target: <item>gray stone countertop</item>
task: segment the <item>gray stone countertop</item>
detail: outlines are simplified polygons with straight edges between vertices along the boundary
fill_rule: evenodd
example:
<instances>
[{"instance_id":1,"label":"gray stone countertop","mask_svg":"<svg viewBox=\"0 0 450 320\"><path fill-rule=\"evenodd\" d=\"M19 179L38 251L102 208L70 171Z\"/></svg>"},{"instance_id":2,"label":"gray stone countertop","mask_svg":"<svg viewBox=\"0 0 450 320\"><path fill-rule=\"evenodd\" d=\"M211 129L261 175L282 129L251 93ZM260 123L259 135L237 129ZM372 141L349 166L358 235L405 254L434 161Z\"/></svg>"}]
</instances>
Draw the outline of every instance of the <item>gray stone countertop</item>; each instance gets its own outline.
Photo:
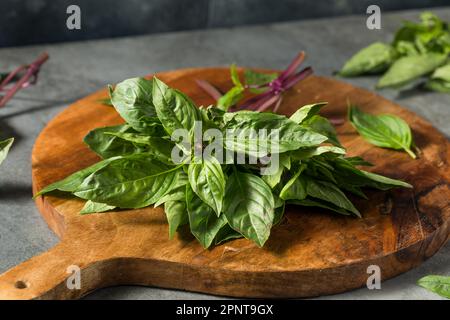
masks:
<instances>
[{"instance_id":1,"label":"gray stone countertop","mask_svg":"<svg viewBox=\"0 0 450 320\"><path fill-rule=\"evenodd\" d=\"M17 139L8 157L0 168L0 273L54 246L59 241L41 217L31 198L31 151L36 138L47 122L72 102L101 88L110 83L116 83L126 78L144 75L159 71L198 66L224 66L234 62L241 66L276 68L284 68L301 49L308 53L307 64L313 66L316 74L329 76L336 70L357 50L375 41L391 41L394 32L404 19L418 19L419 10L382 14L382 30L367 30L364 15L254 26L198 31L181 32L103 40L0 49L0 70L5 71L36 58L42 51L47 51L51 59L44 65L37 85L20 91L8 105L0 110L0 129L2 138L13 136ZM320 299L440 299L437 295L428 292L415 284L418 279L428 274L450 275L450 246L448 243L434 256L414 270L382 283L382 290L360 289L342 294L324 297ZM429 92L415 91L398 92L387 90L378 93L414 111L430 121L448 137L450 136L450 95ZM90 295L86 299L217 299L215 296L163 289L129 286L102 289ZM344 80L355 85L373 90L377 77L362 77ZM431 9L445 20L450 21L450 8Z\"/></svg>"}]
</instances>

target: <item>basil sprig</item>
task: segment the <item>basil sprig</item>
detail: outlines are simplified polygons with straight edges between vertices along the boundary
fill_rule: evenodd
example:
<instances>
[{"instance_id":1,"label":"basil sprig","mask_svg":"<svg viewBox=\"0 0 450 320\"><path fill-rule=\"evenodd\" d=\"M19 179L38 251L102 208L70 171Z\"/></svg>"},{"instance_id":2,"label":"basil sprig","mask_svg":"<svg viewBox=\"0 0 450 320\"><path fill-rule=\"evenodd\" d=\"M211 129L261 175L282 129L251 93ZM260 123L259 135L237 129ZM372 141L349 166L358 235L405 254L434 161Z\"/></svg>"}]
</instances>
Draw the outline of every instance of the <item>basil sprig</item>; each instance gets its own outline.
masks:
<instances>
[{"instance_id":1,"label":"basil sprig","mask_svg":"<svg viewBox=\"0 0 450 320\"><path fill-rule=\"evenodd\" d=\"M94 129L83 139L89 148L103 158L100 162L79 171L42 189L36 196L57 190L67 192L87 201L81 213L103 212L117 208L138 208L163 205L169 225L169 238L173 237L178 229L187 225L195 238L206 248L235 238L246 237L262 247L269 238L272 227L283 219L285 204L319 207L346 215L360 216L359 212L345 194L352 193L365 198L362 188L367 187L385 190L395 187L412 187L407 183L358 169L358 165L371 165L358 157L347 158L334 129L325 117L319 116L319 111L326 103L311 104L299 109L291 118L276 114L251 111L228 112L218 107L198 108L190 98L155 78L151 80L136 78L123 81L111 90L111 102L126 123L122 125ZM203 129L213 128L224 134L223 147L235 155L222 163L216 153L208 157L198 157L194 150L204 151L212 145L214 139L203 139L202 143L189 146L171 137L180 129L187 132L187 139L194 142L200 122ZM173 152L188 151L188 157L181 161L174 161ZM277 154L280 165L266 175L261 171L274 163ZM270 146L273 151L267 164L267 154L260 153L259 146ZM251 131L265 130L267 134L254 140ZM254 83L267 82L268 78L261 79L254 75L248 74ZM243 164L236 160L240 157L246 159L253 157L256 161ZM238 87L240 81L236 77L234 81ZM231 133L234 138L230 139L226 133ZM219 103L228 104L225 99Z\"/></svg>"},{"instance_id":2,"label":"basil sprig","mask_svg":"<svg viewBox=\"0 0 450 320\"><path fill-rule=\"evenodd\" d=\"M344 77L350 77L373 74L383 74L378 83L376 88L384 88L388 87L395 88L410 87L423 82L425 88L440 92L450 92L450 73L448 57L450 52L450 27L437 16L429 12L424 12L420 16L421 20L418 24L407 20L402 27L396 32L394 39L390 44L376 42L360 50L346 62L338 74Z\"/></svg>"}]
</instances>

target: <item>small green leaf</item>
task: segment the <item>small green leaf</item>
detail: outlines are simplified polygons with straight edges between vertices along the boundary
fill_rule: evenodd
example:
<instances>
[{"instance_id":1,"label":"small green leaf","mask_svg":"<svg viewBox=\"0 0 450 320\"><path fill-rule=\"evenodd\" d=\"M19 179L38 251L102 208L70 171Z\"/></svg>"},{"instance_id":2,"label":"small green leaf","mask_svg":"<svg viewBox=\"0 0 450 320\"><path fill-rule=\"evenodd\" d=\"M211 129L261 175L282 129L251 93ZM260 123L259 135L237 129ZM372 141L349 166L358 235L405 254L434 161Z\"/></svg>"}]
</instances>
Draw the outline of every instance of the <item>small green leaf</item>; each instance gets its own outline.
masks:
<instances>
[{"instance_id":1,"label":"small green leaf","mask_svg":"<svg viewBox=\"0 0 450 320\"><path fill-rule=\"evenodd\" d=\"M329 153L335 155L345 155L346 151L346 150L340 147L332 146L318 146L320 147L303 148L295 150L290 153L292 158L298 160L303 160L311 158L320 155Z\"/></svg>"},{"instance_id":2,"label":"small green leaf","mask_svg":"<svg viewBox=\"0 0 450 320\"><path fill-rule=\"evenodd\" d=\"M238 232L234 230L227 224L223 226L217 234L215 239L214 240L214 244L217 245L235 239L242 238L243 236Z\"/></svg>"},{"instance_id":3,"label":"small green leaf","mask_svg":"<svg viewBox=\"0 0 450 320\"><path fill-rule=\"evenodd\" d=\"M365 113L355 106L349 106L349 120L361 136L369 142L379 147L390 148L398 150L404 150L414 159L417 157L411 149L413 145L413 140L411 130L407 123L399 117L392 115L382 115L376 116Z\"/></svg>"},{"instance_id":4,"label":"small green leaf","mask_svg":"<svg viewBox=\"0 0 450 320\"><path fill-rule=\"evenodd\" d=\"M262 179L273 189L279 182L280 184L281 178L283 173L286 169L289 170L291 165L290 160L290 156L288 153L284 153L279 155L279 162L278 166L276 170L273 174L267 175L262 175Z\"/></svg>"},{"instance_id":5,"label":"small green leaf","mask_svg":"<svg viewBox=\"0 0 450 320\"><path fill-rule=\"evenodd\" d=\"M322 107L326 106L328 102L321 102L317 103L306 105L298 109L295 113L291 115L289 119L293 121L298 124L302 124L303 121L305 121L318 114Z\"/></svg>"},{"instance_id":6,"label":"small green leaf","mask_svg":"<svg viewBox=\"0 0 450 320\"><path fill-rule=\"evenodd\" d=\"M239 75L235 64L231 64L230 69L231 79L234 85L231 89L218 99L217 104L217 108L221 109L226 111L232 106L236 104L243 98L245 89L239 78Z\"/></svg>"},{"instance_id":7,"label":"small green leaf","mask_svg":"<svg viewBox=\"0 0 450 320\"><path fill-rule=\"evenodd\" d=\"M280 192L280 198L284 200L296 199L297 200L302 200L307 197L306 184L306 180L300 177L301 173L306 169L306 164L301 164L297 171L295 175L292 176L284 186Z\"/></svg>"},{"instance_id":8,"label":"small green leaf","mask_svg":"<svg viewBox=\"0 0 450 320\"><path fill-rule=\"evenodd\" d=\"M350 215L351 213L346 210L334 205L331 203L320 200L321 199L305 198L307 199L299 200L288 200L287 203L297 205L311 207L317 207L333 211L343 215Z\"/></svg>"},{"instance_id":9,"label":"small green leaf","mask_svg":"<svg viewBox=\"0 0 450 320\"><path fill-rule=\"evenodd\" d=\"M148 148L144 146L139 147L130 142L121 139L108 133L135 133L136 131L127 125L119 125L117 126L101 127L90 131L84 138L83 141L94 152L104 159L112 157L145 152Z\"/></svg>"},{"instance_id":10,"label":"small green leaf","mask_svg":"<svg viewBox=\"0 0 450 320\"><path fill-rule=\"evenodd\" d=\"M445 298L450 299L450 277L446 276L433 275L429 275L420 279L417 283L421 286Z\"/></svg>"},{"instance_id":11,"label":"small green leaf","mask_svg":"<svg viewBox=\"0 0 450 320\"><path fill-rule=\"evenodd\" d=\"M244 88L242 87L233 87L226 93L217 101L217 108L221 109L226 111L227 110L232 106L236 104L243 98Z\"/></svg>"},{"instance_id":12,"label":"small green leaf","mask_svg":"<svg viewBox=\"0 0 450 320\"><path fill-rule=\"evenodd\" d=\"M391 65L395 58L395 50L389 45L380 42L376 42L362 49L347 61L339 72L339 75L346 77L356 76L366 74L374 74L383 72Z\"/></svg>"},{"instance_id":13,"label":"small green leaf","mask_svg":"<svg viewBox=\"0 0 450 320\"><path fill-rule=\"evenodd\" d=\"M151 154L159 160L164 162L171 163L171 153L175 145L173 142L163 138L157 137L153 137L148 135L136 133L118 132L109 132L105 129L105 135L109 136L113 136L118 138L118 140L130 143L138 150L141 151L138 153L146 152Z\"/></svg>"},{"instance_id":14,"label":"small green leaf","mask_svg":"<svg viewBox=\"0 0 450 320\"><path fill-rule=\"evenodd\" d=\"M230 67L231 80L235 86L243 87L243 86L239 78L239 74L238 73L236 64L232 64Z\"/></svg>"},{"instance_id":15,"label":"small green leaf","mask_svg":"<svg viewBox=\"0 0 450 320\"><path fill-rule=\"evenodd\" d=\"M419 55L407 56L398 59L380 79L377 85L377 88L393 87L396 88L403 86L422 76L429 74L438 67L445 63L447 59L447 55L435 53L427 53Z\"/></svg>"},{"instance_id":16,"label":"small green leaf","mask_svg":"<svg viewBox=\"0 0 450 320\"><path fill-rule=\"evenodd\" d=\"M446 93L450 93L450 64L446 64L446 65L436 69L433 73L430 78L425 85L425 88L434 91Z\"/></svg>"},{"instance_id":17,"label":"small green leaf","mask_svg":"<svg viewBox=\"0 0 450 320\"><path fill-rule=\"evenodd\" d=\"M245 83L248 86L261 86L269 84L270 82L274 80L278 77L278 73L262 73L253 71L249 69L246 69L244 73Z\"/></svg>"},{"instance_id":18,"label":"small green leaf","mask_svg":"<svg viewBox=\"0 0 450 320\"><path fill-rule=\"evenodd\" d=\"M14 138L10 138L2 141L0 141L0 164L4 161L8 153L10 148L14 141Z\"/></svg>"},{"instance_id":19,"label":"small green leaf","mask_svg":"<svg viewBox=\"0 0 450 320\"><path fill-rule=\"evenodd\" d=\"M337 135L336 131L333 125L327 119L319 115L315 115L304 121L302 123L303 126L316 132L328 138L327 142L328 142L334 145L343 148L339 141Z\"/></svg>"},{"instance_id":20,"label":"small green leaf","mask_svg":"<svg viewBox=\"0 0 450 320\"><path fill-rule=\"evenodd\" d=\"M361 217L359 212L345 195L335 184L328 182L306 178L306 186L307 194L312 197L328 202L337 207L341 208L354 214L359 217Z\"/></svg>"},{"instance_id":21,"label":"small green leaf","mask_svg":"<svg viewBox=\"0 0 450 320\"><path fill-rule=\"evenodd\" d=\"M99 213L111 210L117 207L114 206L112 206L102 203L94 202L90 200L88 200L83 207L80 212L81 215L93 213Z\"/></svg>"}]
</instances>

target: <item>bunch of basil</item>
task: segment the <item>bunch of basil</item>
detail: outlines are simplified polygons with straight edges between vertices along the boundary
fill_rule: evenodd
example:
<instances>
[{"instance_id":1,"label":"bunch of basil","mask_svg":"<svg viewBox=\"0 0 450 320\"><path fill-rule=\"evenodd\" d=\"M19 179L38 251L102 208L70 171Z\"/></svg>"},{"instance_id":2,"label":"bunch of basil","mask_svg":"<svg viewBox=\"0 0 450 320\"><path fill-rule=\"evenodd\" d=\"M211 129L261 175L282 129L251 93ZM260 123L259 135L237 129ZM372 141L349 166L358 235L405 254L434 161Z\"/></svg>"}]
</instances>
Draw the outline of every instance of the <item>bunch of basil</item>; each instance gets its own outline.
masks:
<instances>
[{"instance_id":1,"label":"bunch of basil","mask_svg":"<svg viewBox=\"0 0 450 320\"><path fill-rule=\"evenodd\" d=\"M356 53L342 68L338 74L345 77L350 77L369 74L379 74L384 73L377 85L378 89L387 87L398 88L406 86L410 87L420 82L422 78L426 76L425 88L440 92L450 92L450 64L447 57L450 52L450 30L448 24L432 13L424 12L421 16L421 23L415 23L408 21L396 32L393 42L389 44L378 42L372 44Z\"/></svg>"},{"instance_id":2,"label":"bunch of basil","mask_svg":"<svg viewBox=\"0 0 450 320\"><path fill-rule=\"evenodd\" d=\"M229 112L225 109L215 107L199 108L184 94L168 86L156 78L150 80L135 78L126 80L110 90L111 102L126 123L122 125L94 129L83 140L95 152L101 156L103 160L44 188L36 195L41 195L56 190L69 192L80 198L88 200L81 213L101 212L117 208L139 208L151 205L158 206L163 204L169 225L169 235L171 239L179 227L188 224L192 233L205 248L230 239L242 237L252 240L259 246L263 246L270 234L271 228L282 219L286 203L324 208L346 215L361 216L344 192L349 192L365 198L362 187L369 187L385 190L395 187L412 187L407 183L357 169L357 165L371 165L358 157L346 158L332 125L318 113L325 103L312 104L302 107L289 118L279 114L250 111ZM190 162L175 163L172 159L171 153L179 142L170 138L176 129L186 129L192 136L197 122L202 124L202 129L215 128L221 131L239 132L238 139L224 140L223 145L235 154L258 157L257 143L276 144L280 165L269 175L261 175L261 162L254 164L239 164L233 159L222 165L215 156L199 159L189 156ZM270 134L256 141L249 135L244 134L254 129L278 130L278 139L273 141ZM207 140L200 145L204 150L210 144Z\"/></svg>"}]
</instances>

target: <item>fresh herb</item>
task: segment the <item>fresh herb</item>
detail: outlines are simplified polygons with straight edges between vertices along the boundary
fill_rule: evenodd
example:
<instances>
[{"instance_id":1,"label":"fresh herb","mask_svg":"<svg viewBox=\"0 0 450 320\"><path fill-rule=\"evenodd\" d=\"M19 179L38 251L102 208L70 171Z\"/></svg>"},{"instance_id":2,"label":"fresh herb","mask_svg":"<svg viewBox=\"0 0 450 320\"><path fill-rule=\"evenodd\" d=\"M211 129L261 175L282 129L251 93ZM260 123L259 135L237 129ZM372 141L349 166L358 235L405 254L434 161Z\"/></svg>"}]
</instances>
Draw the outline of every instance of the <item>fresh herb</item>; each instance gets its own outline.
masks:
<instances>
[{"instance_id":1,"label":"fresh herb","mask_svg":"<svg viewBox=\"0 0 450 320\"><path fill-rule=\"evenodd\" d=\"M325 118L319 116L319 111L326 103L311 104L302 108L289 118L282 115L252 111L227 112L217 107L198 108L190 98L155 78L151 80L136 78L119 83L111 93L111 100L115 108L125 121L124 125L94 129L85 137L84 142L104 159L42 189L36 196L57 190L68 192L87 201L81 213L103 212L121 208L138 208L163 205L169 225L169 237L172 238L181 226L189 225L190 231L205 248L236 238L245 237L262 247L270 236L271 228L282 220L286 203L324 208L341 214L359 216L359 212L346 195L347 191L365 198L362 188L369 187L384 190L396 187L411 187L409 184L358 169L357 165L370 165L362 159L355 157L347 158L334 130ZM232 156L223 161L217 150L208 156L199 157L220 138L203 138L199 144L195 137L198 133L206 135L206 128L222 133L232 133L232 138L224 134L222 144L226 151L232 151ZM263 174L274 163L279 159L279 165L274 171ZM259 148L265 145L272 150L270 157ZM267 133L257 139L251 133L260 130ZM180 161L175 161L174 152L186 154ZM185 139L178 139L177 132L187 133ZM254 83L265 81L252 74ZM239 162L239 158L255 161ZM234 76L235 85L240 81Z\"/></svg>"},{"instance_id":2,"label":"fresh herb","mask_svg":"<svg viewBox=\"0 0 450 320\"><path fill-rule=\"evenodd\" d=\"M436 69L430 77L428 81L426 82L425 87L431 90L444 93L450 93L450 64L447 64L443 66Z\"/></svg>"},{"instance_id":3,"label":"fresh herb","mask_svg":"<svg viewBox=\"0 0 450 320\"><path fill-rule=\"evenodd\" d=\"M450 30L449 25L432 13L425 12L420 15L421 22L417 23L406 21L403 26L397 31L391 44L376 42L358 52L346 62L338 74L344 77L351 77L372 74L383 74L377 85L377 89L386 87L397 88L414 85L421 82L422 77L429 78L424 87L430 90L442 92L450 92L450 79L448 75L449 69L442 66L448 62L448 56L450 52Z\"/></svg>"},{"instance_id":4,"label":"fresh herb","mask_svg":"<svg viewBox=\"0 0 450 320\"><path fill-rule=\"evenodd\" d=\"M2 141L0 141L0 164L4 161L7 156L8 153L10 148L14 141L14 138L10 138Z\"/></svg>"},{"instance_id":5,"label":"fresh herb","mask_svg":"<svg viewBox=\"0 0 450 320\"><path fill-rule=\"evenodd\" d=\"M407 123L402 119L396 116L386 114L377 116L365 113L355 106L349 106L349 120L353 126L364 139L373 144L380 147L406 151L414 160L416 157L415 153L411 150L414 146L411 130Z\"/></svg>"},{"instance_id":6,"label":"fresh herb","mask_svg":"<svg viewBox=\"0 0 450 320\"><path fill-rule=\"evenodd\" d=\"M4 95L0 95L0 107L3 107L20 89L25 88L37 82L37 78L41 67L49 58L48 53L44 53L35 60L35 61L28 65L23 65L17 68L13 71L8 74L2 74L0 77L0 92L4 92Z\"/></svg>"},{"instance_id":7,"label":"fresh herb","mask_svg":"<svg viewBox=\"0 0 450 320\"><path fill-rule=\"evenodd\" d=\"M296 71L305 59L305 52L300 52L286 69L280 73L264 73L258 72L248 69L244 70L244 83L240 80L236 65L232 64L230 68L230 73L233 86L223 96L218 89L208 82L204 80L197 80L197 85L217 101L217 107L225 111L230 110L235 111L245 109L257 111L263 111L272 109L273 113L277 111L281 104L283 99L283 93L291 88L300 81L312 74L312 69L308 67L296 72ZM246 91L257 95L245 101L242 105L238 106L245 96Z\"/></svg>"},{"instance_id":8,"label":"fresh herb","mask_svg":"<svg viewBox=\"0 0 450 320\"><path fill-rule=\"evenodd\" d=\"M446 276L432 275L428 275L418 280L417 284L439 295L448 299L450 299L450 277Z\"/></svg>"}]
</instances>

